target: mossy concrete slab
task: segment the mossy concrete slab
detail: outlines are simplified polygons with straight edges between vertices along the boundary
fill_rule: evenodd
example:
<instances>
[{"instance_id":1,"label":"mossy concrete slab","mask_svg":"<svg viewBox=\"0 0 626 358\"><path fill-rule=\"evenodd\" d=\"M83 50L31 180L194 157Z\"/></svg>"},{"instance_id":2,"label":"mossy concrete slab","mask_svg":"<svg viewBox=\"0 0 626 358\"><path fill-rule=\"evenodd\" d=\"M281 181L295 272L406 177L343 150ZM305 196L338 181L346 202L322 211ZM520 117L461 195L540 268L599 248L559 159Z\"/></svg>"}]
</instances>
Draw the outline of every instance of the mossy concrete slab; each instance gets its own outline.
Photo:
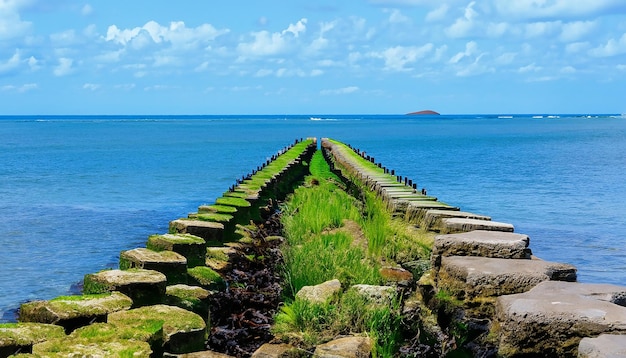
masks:
<instances>
[{"instance_id":1,"label":"mossy concrete slab","mask_svg":"<svg viewBox=\"0 0 626 358\"><path fill-rule=\"evenodd\" d=\"M198 351L200 352L195 352L183 354L166 354L165 353L164 358L234 358L234 356L232 356L225 354L213 351Z\"/></svg>"},{"instance_id":2,"label":"mossy concrete slab","mask_svg":"<svg viewBox=\"0 0 626 358\"><path fill-rule=\"evenodd\" d=\"M474 256L498 258L513 259L530 259L532 251L528 248L530 240L528 236L523 234L493 231L473 231L465 233L437 235L434 240L433 248L431 254L431 261L434 272L437 273L441 264L441 258L444 256Z\"/></svg>"},{"instance_id":3,"label":"mossy concrete slab","mask_svg":"<svg viewBox=\"0 0 626 358\"><path fill-rule=\"evenodd\" d=\"M497 231L508 232L514 232L514 226L509 223L482 220L478 219L453 217L451 218L442 219L441 233L450 233L467 232L477 230Z\"/></svg>"},{"instance_id":4,"label":"mossy concrete slab","mask_svg":"<svg viewBox=\"0 0 626 358\"><path fill-rule=\"evenodd\" d=\"M594 284L553 281L544 281L525 293L501 296L496 299L496 312L495 317L499 342L499 356L576 357L580 340L585 337L595 337L603 333L626 334L626 287L606 284Z\"/></svg>"},{"instance_id":5,"label":"mossy concrete slab","mask_svg":"<svg viewBox=\"0 0 626 358\"><path fill-rule=\"evenodd\" d=\"M178 219L170 222L169 227L170 233L176 233L191 234L202 238L208 241L222 241L224 236L224 225L220 223L215 222L187 219Z\"/></svg>"},{"instance_id":6,"label":"mossy concrete slab","mask_svg":"<svg viewBox=\"0 0 626 358\"><path fill-rule=\"evenodd\" d=\"M74 339L81 340L92 343L104 342L116 340L135 340L145 342L149 344L155 355L159 355L163 350L163 325L164 321L161 319L153 319L144 321L139 325L129 326L124 324L104 323L96 323L86 326L80 328L71 333L69 337Z\"/></svg>"},{"instance_id":7,"label":"mossy concrete slab","mask_svg":"<svg viewBox=\"0 0 626 358\"><path fill-rule=\"evenodd\" d=\"M140 269L130 269L128 270L105 270L97 273L85 275L84 284L84 293L91 294L118 291L130 297L133 301L133 307L162 303L164 298L167 280L165 275L157 271Z\"/></svg>"},{"instance_id":8,"label":"mossy concrete slab","mask_svg":"<svg viewBox=\"0 0 626 358\"><path fill-rule=\"evenodd\" d=\"M113 292L109 293L77 296L66 296L60 297L47 301L35 301L22 304L20 308L19 320L22 322L33 322L54 324L59 325L65 328L66 332L70 332L79 327L90 324L94 322L105 322L108 314L118 311L130 309L133 302L129 297L119 292Z\"/></svg>"},{"instance_id":9,"label":"mossy concrete slab","mask_svg":"<svg viewBox=\"0 0 626 358\"><path fill-rule=\"evenodd\" d=\"M440 210L435 209L431 210L426 210L423 221L418 225L430 230L437 231L441 231L443 226L441 220L449 218L462 218L482 220L491 221L491 217L477 214L469 212L462 211Z\"/></svg>"},{"instance_id":10,"label":"mossy concrete slab","mask_svg":"<svg viewBox=\"0 0 626 358\"><path fill-rule=\"evenodd\" d=\"M231 265L230 259L237 254L237 250L233 247L225 246L220 247L208 247L206 251L206 260L205 264L212 269L219 272L228 269Z\"/></svg>"},{"instance_id":11,"label":"mossy concrete slab","mask_svg":"<svg viewBox=\"0 0 626 358\"><path fill-rule=\"evenodd\" d=\"M33 355L40 357L126 357L148 358L152 356L152 351L148 343L134 340L114 340L103 342L92 342L88 340L80 339L67 338L37 344L33 346Z\"/></svg>"},{"instance_id":12,"label":"mossy concrete slab","mask_svg":"<svg viewBox=\"0 0 626 358\"><path fill-rule=\"evenodd\" d=\"M550 280L576 282L576 269L573 265L552 262L536 259L512 259L490 258L471 256L449 256L442 258L441 268L436 279L438 289L443 289L455 295L460 299L472 300L478 297L491 297L526 292L541 282Z\"/></svg>"},{"instance_id":13,"label":"mossy concrete slab","mask_svg":"<svg viewBox=\"0 0 626 358\"><path fill-rule=\"evenodd\" d=\"M317 346L313 355L315 357L323 357L327 358L336 357L370 357L372 353L373 343L372 338L355 336L356 337L347 337L339 338Z\"/></svg>"},{"instance_id":14,"label":"mossy concrete slab","mask_svg":"<svg viewBox=\"0 0 626 358\"><path fill-rule=\"evenodd\" d=\"M0 323L0 357L5 357L22 352L23 353L30 353L34 344L65 337L65 332L63 327L57 325L40 323Z\"/></svg>"},{"instance_id":15,"label":"mossy concrete slab","mask_svg":"<svg viewBox=\"0 0 626 358\"><path fill-rule=\"evenodd\" d=\"M167 250L161 251L156 251L145 248L138 248L121 252L119 265L120 269L125 270L134 268L139 269L154 270L162 273L166 276L168 284L186 283L187 279L187 261L186 257L176 252Z\"/></svg>"},{"instance_id":16,"label":"mossy concrete slab","mask_svg":"<svg viewBox=\"0 0 626 358\"><path fill-rule=\"evenodd\" d=\"M166 234L162 235L153 235L148 238L147 244L147 248L153 250L158 251L169 250L180 254L186 258L188 267L193 267L201 265L204 265L206 254L206 241L201 237L189 234Z\"/></svg>"},{"instance_id":17,"label":"mossy concrete slab","mask_svg":"<svg viewBox=\"0 0 626 358\"><path fill-rule=\"evenodd\" d=\"M176 306L195 313L202 317L208 325L209 323L209 299L213 292L198 286L193 286L178 284L178 285L167 286L165 303L172 306Z\"/></svg>"},{"instance_id":18,"label":"mossy concrete slab","mask_svg":"<svg viewBox=\"0 0 626 358\"><path fill-rule=\"evenodd\" d=\"M424 217L428 211L433 209L442 210L459 211L460 209L442 202L429 200L427 201L422 200L420 201L408 201L404 219L409 223L419 225L419 223L423 221Z\"/></svg>"},{"instance_id":19,"label":"mossy concrete slab","mask_svg":"<svg viewBox=\"0 0 626 358\"><path fill-rule=\"evenodd\" d=\"M214 270L208 267L202 266L198 266L193 268L188 269L188 276L190 285L197 285L209 290L224 290L226 286L224 279Z\"/></svg>"},{"instance_id":20,"label":"mossy concrete slab","mask_svg":"<svg viewBox=\"0 0 626 358\"><path fill-rule=\"evenodd\" d=\"M177 354L194 352L203 350L207 333L205 321L198 315L179 307L164 305L153 305L116 313L109 315L109 322L115 325L121 326L134 327L156 320L163 320L163 351Z\"/></svg>"}]
</instances>

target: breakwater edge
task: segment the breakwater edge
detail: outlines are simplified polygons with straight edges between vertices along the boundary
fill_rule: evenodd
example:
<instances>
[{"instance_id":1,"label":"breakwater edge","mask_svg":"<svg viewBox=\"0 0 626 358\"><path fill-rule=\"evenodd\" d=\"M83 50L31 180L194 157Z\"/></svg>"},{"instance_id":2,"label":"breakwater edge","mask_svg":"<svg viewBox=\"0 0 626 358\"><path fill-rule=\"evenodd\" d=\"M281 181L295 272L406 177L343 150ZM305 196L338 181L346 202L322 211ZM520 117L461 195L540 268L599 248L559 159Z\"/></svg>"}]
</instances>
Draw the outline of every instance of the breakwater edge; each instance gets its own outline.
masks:
<instances>
[{"instance_id":1,"label":"breakwater edge","mask_svg":"<svg viewBox=\"0 0 626 358\"><path fill-rule=\"evenodd\" d=\"M624 288L618 286L576 283L576 269L572 265L547 262L533 257L527 235L514 233L513 224L492 221L488 216L463 211L416 190L413 180L390 173L372 158L359 151L354 152L342 143L327 140L322 142L326 157L336 171L368 192L375 192L393 215L402 219L409 225L438 232L432 248L430 272L418 278L418 301L430 307L416 310L421 322L428 322L429 309L437 308L435 315L447 317L440 333L438 326L425 325L426 332L432 337L451 335L460 346L469 339L468 332L478 332L484 347L495 346L501 355L510 356L548 352L555 355L568 356L577 351L579 342L586 342L585 349L594 349L596 343L582 340L585 336L595 336L604 332L619 333L622 325ZM233 229L230 225L237 215L227 215L217 208L224 205L237 207L243 221L256 216L250 205L260 199L264 190L275 193L283 193L282 176L301 172L306 160L286 161L285 170L273 168L275 174L266 175L261 169L240 181L211 208L204 206L186 219L170 222L170 232L183 234L193 232L208 241L226 241ZM116 270L85 276L85 289L92 293L102 293L122 287L126 294L133 297L128 306L123 301L115 311L141 307L161 302L155 293L162 282L176 280L179 274L167 263L167 274L151 278L156 282L147 288L144 273L131 270L110 276ZM134 263L159 261L136 252L131 255L122 255L119 265L129 269ZM130 274L143 288L128 290L127 283L119 284L117 279ZM168 334L168 349L182 352L193 348L177 346ZM459 334L449 330L456 327L450 323L464 324L467 332ZM589 320L588 310L604 314ZM566 312L553 304L558 297ZM404 278L396 283L405 288L407 284ZM360 350L368 345L358 339ZM553 340L544 339L546 335L557 337ZM403 276L394 270L393 278ZM536 303L520 305L515 301ZM202 336L194 330L190 336ZM394 285L381 288L392 289ZM141 293L148 289L150 294Z\"/></svg>"}]
</instances>

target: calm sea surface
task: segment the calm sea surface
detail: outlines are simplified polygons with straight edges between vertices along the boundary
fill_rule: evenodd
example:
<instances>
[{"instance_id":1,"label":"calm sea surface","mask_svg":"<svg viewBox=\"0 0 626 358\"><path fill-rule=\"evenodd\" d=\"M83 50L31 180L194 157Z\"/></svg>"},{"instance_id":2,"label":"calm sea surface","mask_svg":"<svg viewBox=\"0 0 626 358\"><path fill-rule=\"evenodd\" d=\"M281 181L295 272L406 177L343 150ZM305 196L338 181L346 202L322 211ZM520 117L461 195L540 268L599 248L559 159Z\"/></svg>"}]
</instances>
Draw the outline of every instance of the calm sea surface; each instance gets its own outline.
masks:
<instances>
[{"instance_id":1,"label":"calm sea surface","mask_svg":"<svg viewBox=\"0 0 626 358\"><path fill-rule=\"evenodd\" d=\"M437 117L340 115L334 116L279 116L47 117L0 117L0 322L14 320L15 310L22 301L48 299L75 291L85 274L117 266L120 251L145 246L148 235L166 232L169 221L195 211L200 204L211 203L238 179L297 138L330 137L358 147L398 174L412 179L441 201L515 225L516 231L530 236L533 254L547 260L571 263L578 267L579 281L626 284L626 118L619 116L471 116L441 116Z\"/></svg>"}]
</instances>

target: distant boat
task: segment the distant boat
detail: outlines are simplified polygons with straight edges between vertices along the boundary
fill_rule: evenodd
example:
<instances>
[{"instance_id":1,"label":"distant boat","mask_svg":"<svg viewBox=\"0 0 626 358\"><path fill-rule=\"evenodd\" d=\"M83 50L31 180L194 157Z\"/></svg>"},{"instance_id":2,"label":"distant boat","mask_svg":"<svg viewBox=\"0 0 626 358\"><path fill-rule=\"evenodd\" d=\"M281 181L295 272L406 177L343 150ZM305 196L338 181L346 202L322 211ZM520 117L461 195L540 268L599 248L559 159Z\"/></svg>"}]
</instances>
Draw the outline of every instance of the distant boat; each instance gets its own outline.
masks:
<instances>
[{"instance_id":1,"label":"distant boat","mask_svg":"<svg viewBox=\"0 0 626 358\"><path fill-rule=\"evenodd\" d=\"M315 121L320 121L323 119L319 117L310 117L310 120Z\"/></svg>"},{"instance_id":2,"label":"distant boat","mask_svg":"<svg viewBox=\"0 0 626 358\"><path fill-rule=\"evenodd\" d=\"M413 112L406 114L409 115L440 115L440 113L430 110L423 110L421 111Z\"/></svg>"}]
</instances>

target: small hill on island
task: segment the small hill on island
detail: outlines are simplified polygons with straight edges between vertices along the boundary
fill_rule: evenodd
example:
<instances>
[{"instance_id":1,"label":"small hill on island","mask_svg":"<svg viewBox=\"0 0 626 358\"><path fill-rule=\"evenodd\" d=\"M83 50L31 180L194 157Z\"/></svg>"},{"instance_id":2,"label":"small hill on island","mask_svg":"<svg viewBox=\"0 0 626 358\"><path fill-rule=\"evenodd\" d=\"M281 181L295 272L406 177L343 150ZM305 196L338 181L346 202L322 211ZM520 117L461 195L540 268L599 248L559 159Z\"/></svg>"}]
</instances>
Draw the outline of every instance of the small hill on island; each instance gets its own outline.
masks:
<instances>
[{"instance_id":1,"label":"small hill on island","mask_svg":"<svg viewBox=\"0 0 626 358\"><path fill-rule=\"evenodd\" d=\"M440 115L440 113L430 110L424 110L415 112L407 113L407 115Z\"/></svg>"}]
</instances>

